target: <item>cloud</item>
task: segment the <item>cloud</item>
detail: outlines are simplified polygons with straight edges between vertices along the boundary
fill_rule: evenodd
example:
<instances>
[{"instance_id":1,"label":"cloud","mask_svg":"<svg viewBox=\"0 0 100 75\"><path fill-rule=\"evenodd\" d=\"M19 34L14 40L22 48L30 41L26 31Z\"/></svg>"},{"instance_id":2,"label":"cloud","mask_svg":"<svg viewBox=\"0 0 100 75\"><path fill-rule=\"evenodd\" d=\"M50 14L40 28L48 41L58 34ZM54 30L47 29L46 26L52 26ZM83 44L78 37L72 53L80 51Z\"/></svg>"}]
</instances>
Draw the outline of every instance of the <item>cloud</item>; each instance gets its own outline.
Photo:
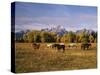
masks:
<instances>
[{"instance_id":1,"label":"cloud","mask_svg":"<svg viewBox=\"0 0 100 75\"><path fill-rule=\"evenodd\" d=\"M15 25L15 32L18 32L22 30L40 30L46 28L48 28L46 27L48 26L37 23L33 23L31 24L18 25ZM49 25L48 27L49 28Z\"/></svg>"},{"instance_id":2,"label":"cloud","mask_svg":"<svg viewBox=\"0 0 100 75\"><path fill-rule=\"evenodd\" d=\"M33 17L26 17L20 16L22 17L16 17L15 21L16 25L16 30L19 30L24 29L22 30L29 29L35 29L39 30L43 28L47 28L56 27L57 25L61 25L65 28L67 29L65 30L72 29L87 28L96 29L97 27L97 16L96 15L86 14L78 14L80 15L76 15L72 16L74 15L64 16L66 17L62 16L53 17L47 16Z\"/></svg>"}]
</instances>

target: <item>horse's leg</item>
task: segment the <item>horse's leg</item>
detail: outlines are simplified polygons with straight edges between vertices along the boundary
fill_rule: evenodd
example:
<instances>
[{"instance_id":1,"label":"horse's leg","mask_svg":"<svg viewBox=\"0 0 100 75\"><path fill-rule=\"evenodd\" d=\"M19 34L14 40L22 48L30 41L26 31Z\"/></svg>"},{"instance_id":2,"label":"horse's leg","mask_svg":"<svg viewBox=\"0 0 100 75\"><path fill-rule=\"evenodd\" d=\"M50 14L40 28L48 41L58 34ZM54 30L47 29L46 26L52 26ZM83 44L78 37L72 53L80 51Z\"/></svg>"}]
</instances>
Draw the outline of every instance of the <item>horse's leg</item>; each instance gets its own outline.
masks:
<instances>
[{"instance_id":1,"label":"horse's leg","mask_svg":"<svg viewBox=\"0 0 100 75\"><path fill-rule=\"evenodd\" d=\"M71 48L71 46L69 44L69 48Z\"/></svg>"},{"instance_id":2,"label":"horse's leg","mask_svg":"<svg viewBox=\"0 0 100 75\"><path fill-rule=\"evenodd\" d=\"M68 48L70 48L70 45L68 45Z\"/></svg>"},{"instance_id":3,"label":"horse's leg","mask_svg":"<svg viewBox=\"0 0 100 75\"><path fill-rule=\"evenodd\" d=\"M88 48L91 48L91 44L88 44Z\"/></svg>"},{"instance_id":4,"label":"horse's leg","mask_svg":"<svg viewBox=\"0 0 100 75\"><path fill-rule=\"evenodd\" d=\"M59 51L59 50L58 46L56 49Z\"/></svg>"},{"instance_id":5,"label":"horse's leg","mask_svg":"<svg viewBox=\"0 0 100 75\"><path fill-rule=\"evenodd\" d=\"M88 48L84 47L84 51L85 50Z\"/></svg>"},{"instance_id":6,"label":"horse's leg","mask_svg":"<svg viewBox=\"0 0 100 75\"><path fill-rule=\"evenodd\" d=\"M81 49L83 49L83 46L81 46Z\"/></svg>"},{"instance_id":7,"label":"horse's leg","mask_svg":"<svg viewBox=\"0 0 100 75\"><path fill-rule=\"evenodd\" d=\"M89 44L87 47L87 51L89 48Z\"/></svg>"},{"instance_id":8,"label":"horse's leg","mask_svg":"<svg viewBox=\"0 0 100 75\"><path fill-rule=\"evenodd\" d=\"M82 46L82 49L85 50L85 46Z\"/></svg>"},{"instance_id":9,"label":"horse's leg","mask_svg":"<svg viewBox=\"0 0 100 75\"><path fill-rule=\"evenodd\" d=\"M76 46L75 46L76 48L78 47Z\"/></svg>"},{"instance_id":10,"label":"horse's leg","mask_svg":"<svg viewBox=\"0 0 100 75\"><path fill-rule=\"evenodd\" d=\"M65 52L65 47L63 47L63 52Z\"/></svg>"},{"instance_id":11,"label":"horse's leg","mask_svg":"<svg viewBox=\"0 0 100 75\"><path fill-rule=\"evenodd\" d=\"M38 47L38 49L39 51L40 47Z\"/></svg>"},{"instance_id":12,"label":"horse's leg","mask_svg":"<svg viewBox=\"0 0 100 75\"><path fill-rule=\"evenodd\" d=\"M83 46L83 50L85 50L85 48L87 47Z\"/></svg>"}]
</instances>

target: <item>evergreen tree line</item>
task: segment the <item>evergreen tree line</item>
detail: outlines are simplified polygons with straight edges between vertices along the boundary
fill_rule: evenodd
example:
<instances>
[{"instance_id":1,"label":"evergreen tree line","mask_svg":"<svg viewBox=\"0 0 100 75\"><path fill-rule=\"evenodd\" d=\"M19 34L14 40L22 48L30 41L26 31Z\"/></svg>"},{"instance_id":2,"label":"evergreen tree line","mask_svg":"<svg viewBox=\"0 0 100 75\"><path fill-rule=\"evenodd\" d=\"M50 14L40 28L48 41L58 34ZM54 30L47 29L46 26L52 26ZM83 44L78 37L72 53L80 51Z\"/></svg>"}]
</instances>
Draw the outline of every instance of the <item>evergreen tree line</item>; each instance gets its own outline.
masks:
<instances>
[{"instance_id":1,"label":"evergreen tree line","mask_svg":"<svg viewBox=\"0 0 100 75\"><path fill-rule=\"evenodd\" d=\"M22 37L18 37L16 38L16 42L21 42L34 43L32 42L37 43L51 43L49 42L58 43L62 42L65 43L96 43L97 41L97 32L94 32L94 31L90 34L86 32L76 33L71 31L64 34L62 35L64 36L59 36L57 33L53 32L38 31L32 31L24 33Z\"/></svg>"}]
</instances>

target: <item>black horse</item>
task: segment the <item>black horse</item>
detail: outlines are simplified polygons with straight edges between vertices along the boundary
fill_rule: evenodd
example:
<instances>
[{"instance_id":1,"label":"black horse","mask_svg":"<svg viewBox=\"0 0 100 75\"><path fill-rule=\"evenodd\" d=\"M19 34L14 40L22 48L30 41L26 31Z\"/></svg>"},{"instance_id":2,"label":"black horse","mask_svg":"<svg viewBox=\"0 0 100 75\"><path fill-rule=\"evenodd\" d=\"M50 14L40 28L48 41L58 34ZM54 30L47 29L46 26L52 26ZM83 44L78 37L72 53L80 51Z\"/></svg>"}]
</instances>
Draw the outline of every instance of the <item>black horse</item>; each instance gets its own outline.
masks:
<instances>
[{"instance_id":1,"label":"black horse","mask_svg":"<svg viewBox=\"0 0 100 75\"><path fill-rule=\"evenodd\" d=\"M32 43L32 47L35 49L39 49L40 48L40 44L36 43Z\"/></svg>"},{"instance_id":2,"label":"black horse","mask_svg":"<svg viewBox=\"0 0 100 75\"><path fill-rule=\"evenodd\" d=\"M61 44L54 44L53 43L52 48L57 48L57 50L59 50L63 49L63 53L65 50L65 45Z\"/></svg>"},{"instance_id":3,"label":"black horse","mask_svg":"<svg viewBox=\"0 0 100 75\"><path fill-rule=\"evenodd\" d=\"M84 43L81 44L81 49L83 49L84 50L89 48L90 46L91 48L91 43L82 44Z\"/></svg>"}]
</instances>

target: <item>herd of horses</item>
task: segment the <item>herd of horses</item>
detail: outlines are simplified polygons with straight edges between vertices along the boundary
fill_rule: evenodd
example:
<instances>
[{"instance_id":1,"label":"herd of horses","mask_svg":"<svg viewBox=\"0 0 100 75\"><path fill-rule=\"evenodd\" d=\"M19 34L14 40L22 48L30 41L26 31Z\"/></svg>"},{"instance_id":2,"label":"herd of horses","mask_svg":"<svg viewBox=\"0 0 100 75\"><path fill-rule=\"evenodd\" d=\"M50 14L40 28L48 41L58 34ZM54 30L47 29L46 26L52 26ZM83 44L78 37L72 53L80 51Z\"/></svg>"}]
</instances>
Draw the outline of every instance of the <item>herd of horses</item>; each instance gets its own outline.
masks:
<instances>
[{"instance_id":1,"label":"herd of horses","mask_svg":"<svg viewBox=\"0 0 100 75\"><path fill-rule=\"evenodd\" d=\"M46 47L50 48L54 48L58 50L63 50L63 53L65 51L65 47L66 47L64 43L50 43L52 44L47 44ZM81 49L84 50L89 49L91 47L91 43L82 44L84 43L81 44ZM75 43L71 43L67 45L67 47L71 48L75 48L73 47L77 48L79 46ZM32 47L35 49L39 49L40 48L40 44L38 43L32 43Z\"/></svg>"}]
</instances>

